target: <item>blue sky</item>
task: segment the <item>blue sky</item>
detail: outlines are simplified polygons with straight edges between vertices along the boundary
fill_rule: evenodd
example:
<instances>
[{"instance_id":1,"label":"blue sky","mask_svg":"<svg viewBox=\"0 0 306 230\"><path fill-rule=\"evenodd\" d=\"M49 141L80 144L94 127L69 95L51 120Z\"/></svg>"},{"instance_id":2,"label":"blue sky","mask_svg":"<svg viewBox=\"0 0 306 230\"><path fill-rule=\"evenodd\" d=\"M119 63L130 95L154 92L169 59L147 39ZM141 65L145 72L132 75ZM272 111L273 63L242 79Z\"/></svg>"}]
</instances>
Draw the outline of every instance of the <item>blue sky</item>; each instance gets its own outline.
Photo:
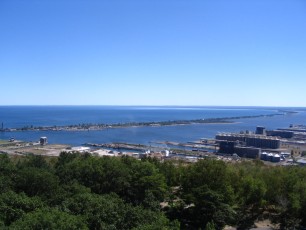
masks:
<instances>
[{"instance_id":1,"label":"blue sky","mask_svg":"<svg viewBox=\"0 0 306 230\"><path fill-rule=\"evenodd\" d=\"M0 0L0 76L1 82L0 105L216 105L259 106L305 106L306 89L306 0L133 0L87 0L26 0Z\"/></svg>"}]
</instances>

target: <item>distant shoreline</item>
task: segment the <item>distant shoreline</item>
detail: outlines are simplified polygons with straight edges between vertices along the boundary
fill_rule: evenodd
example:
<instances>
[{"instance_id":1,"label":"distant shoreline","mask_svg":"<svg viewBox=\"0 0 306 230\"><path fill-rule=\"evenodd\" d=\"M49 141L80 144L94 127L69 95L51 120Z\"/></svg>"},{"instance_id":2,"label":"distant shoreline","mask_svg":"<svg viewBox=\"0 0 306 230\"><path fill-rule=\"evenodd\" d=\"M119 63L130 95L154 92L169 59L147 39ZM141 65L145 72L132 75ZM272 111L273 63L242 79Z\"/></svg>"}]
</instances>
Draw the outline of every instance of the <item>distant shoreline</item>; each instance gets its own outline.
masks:
<instances>
[{"instance_id":1,"label":"distant shoreline","mask_svg":"<svg viewBox=\"0 0 306 230\"><path fill-rule=\"evenodd\" d=\"M173 126L183 125L202 124L230 124L237 123L232 120L252 118L267 117L271 117L281 115L285 115L289 113L288 111L282 111L282 113L275 113L267 115L239 116L234 117L214 118L201 119L185 120L180 120L149 122L130 122L126 123L104 124L97 124L87 123L75 125L57 126L56 125L52 126L41 126L37 127L33 126L27 126L19 128L9 128L1 129L0 132L36 131L97 131L101 130L118 128L145 127L150 127Z\"/></svg>"}]
</instances>

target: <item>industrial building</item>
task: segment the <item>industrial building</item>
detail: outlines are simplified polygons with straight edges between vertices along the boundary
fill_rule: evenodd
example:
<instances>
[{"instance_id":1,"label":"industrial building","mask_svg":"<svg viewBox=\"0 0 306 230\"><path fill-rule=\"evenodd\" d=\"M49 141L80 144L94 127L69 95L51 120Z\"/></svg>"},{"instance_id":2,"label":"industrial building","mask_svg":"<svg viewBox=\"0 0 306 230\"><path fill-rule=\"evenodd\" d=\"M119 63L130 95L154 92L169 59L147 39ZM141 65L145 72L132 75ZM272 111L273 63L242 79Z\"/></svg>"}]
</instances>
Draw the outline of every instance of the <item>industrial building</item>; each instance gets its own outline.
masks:
<instances>
[{"instance_id":1,"label":"industrial building","mask_svg":"<svg viewBox=\"0 0 306 230\"><path fill-rule=\"evenodd\" d=\"M233 141L225 141L221 140L223 141L219 141L219 153L228 154L237 154L239 157L254 158L254 159L259 158L259 157L261 153L261 149L259 148L250 147L244 146L239 146L237 142Z\"/></svg>"},{"instance_id":2,"label":"industrial building","mask_svg":"<svg viewBox=\"0 0 306 230\"><path fill-rule=\"evenodd\" d=\"M230 134L217 134L216 136L216 140L221 140L239 142L244 145L248 147L265 148L272 149L276 149L280 148L281 143L279 139L275 137L269 137L262 135L238 134L234 134L228 133Z\"/></svg>"},{"instance_id":3,"label":"industrial building","mask_svg":"<svg viewBox=\"0 0 306 230\"><path fill-rule=\"evenodd\" d=\"M41 137L40 140L40 145L45 145L49 142L47 142L47 137Z\"/></svg>"},{"instance_id":4,"label":"industrial building","mask_svg":"<svg viewBox=\"0 0 306 230\"><path fill-rule=\"evenodd\" d=\"M264 152L262 153L261 154L260 159L266 161L268 161L276 163L281 161L281 155L277 154L270 153Z\"/></svg>"},{"instance_id":5,"label":"industrial building","mask_svg":"<svg viewBox=\"0 0 306 230\"><path fill-rule=\"evenodd\" d=\"M246 140L246 134L242 134L228 133L223 133L221 134L217 134L215 138L217 140L222 140L240 142L245 142Z\"/></svg>"},{"instance_id":6,"label":"industrial building","mask_svg":"<svg viewBox=\"0 0 306 230\"><path fill-rule=\"evenodd\" d=\"M230 154L231 154L235 153L234 149L236 144L236 142L230 141L220 141L219 144L219 153Z\"/></svg>"},{"instance_id":7,"label":"industrial building","mask_svg":"<svg viewBox=\"0 0 306 230\"><path fill-rule=\"evenodd\" d=\"M281 144L280 140L274 137L261 136L253 135L255 136L250 136L246 137L246 144L247 146L251 146L259 148L277 149L280 148L280 144Z\"/></svg>"},{"instance_id":8,"label":"industrial building","mask_svg":"<svg viewBox=\"0 0 306 230\"><path fill-rule=\"evenodd\" d=\"M255 134L260 135L266 135L266 131L265 127L259 126L257 126L256 129Z\"/></svg>"},{"instance_id":9,"label":"industrial building","mask_svg":"<svg viewBox=\"0 0 306 230\"><path fill-rule=\"evenodd\" d=\"M248 147L242 146L238 146L234 148L235 153L240 157L252 158L254 159L259 158L261 153L261 149L260 148Z\"/></svg>"},{"instance_id":10,"label":"industrial building","mask_svg":"<svg viewBox=\"0 0 306 230\"><path fill-rule=\"evenodd\" d=\"M236 154L240 157L253 158L260 158L262 149L267 149L274 150L279 149L281 145L281 140L276 137L266 136L267 132L265 128L266 127L258 126L257 125L255 133L257 134L243 133L227 133L217 134L215 138L219 145L219 153L230 154Z\"/></svg>"},{"instance_id":11,"label":"industrial building","mask_svg":"<svg viewBox=\"0 0 306 230\"><path fill-rule=\"evenodd\" d=\"M270 130L266 132L267 136L275 136L283 138L287 138L289 139L294 137L294 133L293 131L279 130Z\"/></svg>"},{"instance_id":12,"label":"industrial building","mask_svg":"<svg viewBox=\"0 0 306 230\"><path fill-rule=\"evenodd\" d=\"M282 161L286 161L291 156L301 156L302 152L306 150L306 126L298 125L300 126L290 126L290 129L284 129L266 130L266 128L262 126L257 126L254 133L241 131L240 133L221 133L216 135L215 140L219 147L219 154L228 154L235 156L258 159L265 161L278 163ZM285 153L282 151L287 151Z\"/></svg>"}]
</instances>

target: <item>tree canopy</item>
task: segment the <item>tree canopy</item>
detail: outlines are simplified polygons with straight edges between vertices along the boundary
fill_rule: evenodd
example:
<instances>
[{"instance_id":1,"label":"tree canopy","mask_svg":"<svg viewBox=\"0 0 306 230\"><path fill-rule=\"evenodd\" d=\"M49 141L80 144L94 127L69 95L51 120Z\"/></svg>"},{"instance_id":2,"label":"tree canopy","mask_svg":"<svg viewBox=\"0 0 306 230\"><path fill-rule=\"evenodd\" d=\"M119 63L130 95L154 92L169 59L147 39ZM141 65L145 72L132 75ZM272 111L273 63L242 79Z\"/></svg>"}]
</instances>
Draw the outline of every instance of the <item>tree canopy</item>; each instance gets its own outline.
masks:
<instances>
[{"instance_id":1,"label":"tree canopy","mask_svg":"<svg viewBox=\"0 0 306 230\"><path fill-rule=\"evenodd\" d=\"M92 156L88 154L70 153L63 152L58 158L50 158L32 155L26 157L12 158L6 155L0 155L0 226L4 229L153 229L221 229L226 225L235 226L239 229L251 228L256 220L267 219L278 224L283 229L288 229L306 226L306 168L300 167L277 167L266 166L256 161L252 161L232 164L214 160L201 160L194 164L186 164L176 161L161 162L152 158L146 158L140 161L130 157L114 158Z\"/></svg>"}]
</instances>

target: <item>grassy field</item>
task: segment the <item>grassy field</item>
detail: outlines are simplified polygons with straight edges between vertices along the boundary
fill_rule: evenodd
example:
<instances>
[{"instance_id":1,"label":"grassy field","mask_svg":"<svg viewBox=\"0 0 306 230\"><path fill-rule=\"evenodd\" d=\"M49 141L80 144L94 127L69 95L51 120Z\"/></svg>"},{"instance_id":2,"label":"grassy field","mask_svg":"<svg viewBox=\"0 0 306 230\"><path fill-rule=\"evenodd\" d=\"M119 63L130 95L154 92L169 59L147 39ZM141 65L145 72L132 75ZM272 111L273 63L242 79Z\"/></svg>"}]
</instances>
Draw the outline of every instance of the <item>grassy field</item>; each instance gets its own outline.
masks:
<instances>
[{"instance_id":1,"label":"grassy field","mask_svg":"<svg viewBox=\"0 0 306 230\"><path fill-rule=\"evenodd\" d=\"M10 142L7 140L0 140L0 144L8 144Z\"/></svg>"}]
</instances>

